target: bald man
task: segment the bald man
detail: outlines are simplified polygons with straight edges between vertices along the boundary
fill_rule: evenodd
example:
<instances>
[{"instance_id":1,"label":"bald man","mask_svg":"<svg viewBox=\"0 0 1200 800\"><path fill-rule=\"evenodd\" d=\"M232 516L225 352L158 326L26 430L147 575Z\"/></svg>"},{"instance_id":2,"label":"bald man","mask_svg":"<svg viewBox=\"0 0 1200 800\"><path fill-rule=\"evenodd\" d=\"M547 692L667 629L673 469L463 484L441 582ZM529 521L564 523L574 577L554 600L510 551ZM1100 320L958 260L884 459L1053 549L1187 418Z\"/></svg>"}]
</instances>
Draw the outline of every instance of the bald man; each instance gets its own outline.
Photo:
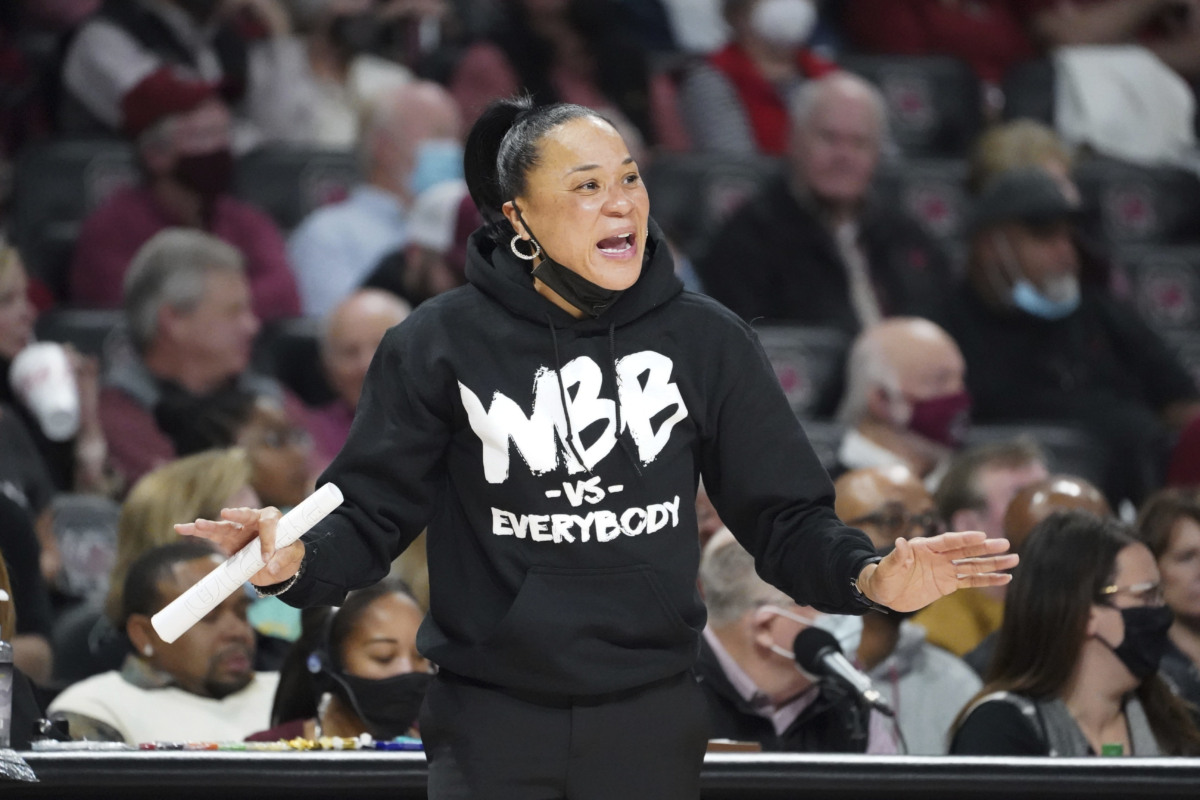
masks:
<instances>
[{"instance_id":1,"label":"bald man","mask_svg":"<svg viewBox=\"0 0 1200 800\"><path fill-rule=\"evenodd\" d=\"M328 382L337 397L333 402L311 414L315 449L323 466L331 461L344 444L352 422L370 362L386 331L403 321L412 310L407 303L394 295L378 289L365 289L356 292L340 303L326 319L322 331L320 344L321 362Z\"/></svg>"},{"instance_id":2,"label":"bald man","mask_svg":"<svg viewBox=\"0 0 1200 800\"><path fill-rule=\"evenodd\" d=\"M1112 511L1102 492L1093 484L1082 478L1066 475L1054 475L1026 486L1016 493L1010 503L1004 518L1004 534L1010 540L1012 552L1018 552L1030 533L1036 526L1055 512L1074 510L1083 511L1099 517L1112 517ZM985 674L995 646L996 634L1000 620L996 619L996 627L962 658L981 676Z\"/></svg>"},{"instance_id":3,"label":"bald man","mask_svg":"<svg viewBox=\"0 0 1200 800\"><path fill-rule=\"evenodd\" d=\"M899 537L911 538L937 535L941 530L933 498L916 475L902 464L852 470L844 474L835 482L835 512L843 521L865 531L877 549L891 548Z\"/></svg>"},{"instance_id":4,"label":"bald man","mask_svg":"<svg viewBox=\"0 0 1200 800\"><path fill-rule=\"evenodd\" d=\"M884 317L901 314L929 315L936 310L950 275L946 257L921 226L896 205L874 202L870 191L887 134L885 104L878 90L865 80L843 71L803 84L790 108L791 127L786 172L733 214L715 238L705 258L696 265L707 292L746 320L761 318L841 329L851 336Z\"/></svg>"},{"instance_id":5,"label":"bald man","mask_svg":"<svg viewBox=\"0 0 1200 800\"><path fill-rule=\"evenodd\" d=\"M460 115L455 101L446 90L433 82L417 81L379 96L368 111L359 146L365 181L354 188L345 201L316 210L303 221L289 240L289 254L305 315L324 316L371 275L383 257L409 243L408 217L414 200L424 190L442 182L461 179L463 154L459 137Z\"/></svg>"},{"instance_id":6,"label":"bald man","mask_svg":"<svg viewBox=\"0 0 1200 800\"><path fill-rule=\"evenodd\" d=\"M847 362L846 390L837 417L848 427L838 450L838 459L844 470L897 464L906 466L922 478L931 491L935 489L954 451L962 445L969 425L971 399L964 386L965 362L954 340L935 323L915 317L898 317L879 322L858 335Z\"/></svg>"},{"instance_id":7,"label":"bald man","mask_svg":"<svg viewBox=\"0 0 1200 800\"><path fill-rule=\"evenodd\" d=\"M1004 519L1004 535L1010 540L1012 553L1018 551L1034 527L1056 511L1076 510L1085 511L1101 518L1112 516L1112 510L1102 492L1093 484L1082 478L1066 475L1055 475L1027 486L1015 494L1007 509Z\"/></svg>"},{"instance_id":8,"label":"bald man","mask_svg":"<svg viewBox=\"0 0 1200 800\"><path fill-rule=\"evenodd\" d=\"M859 663L895 709L910 755L945 755L949 729L958 711L982 688L979 679L961 660L928 643L925 629L908 621L909 614L868 612L863 618L862 639L856 654ZM898 537L913 538L941 533L933 498L913 471L899 464L850 471L836 481L835 511L842 520L863 530L882 553L891 549Z\"/></svg>"}]
</instances>

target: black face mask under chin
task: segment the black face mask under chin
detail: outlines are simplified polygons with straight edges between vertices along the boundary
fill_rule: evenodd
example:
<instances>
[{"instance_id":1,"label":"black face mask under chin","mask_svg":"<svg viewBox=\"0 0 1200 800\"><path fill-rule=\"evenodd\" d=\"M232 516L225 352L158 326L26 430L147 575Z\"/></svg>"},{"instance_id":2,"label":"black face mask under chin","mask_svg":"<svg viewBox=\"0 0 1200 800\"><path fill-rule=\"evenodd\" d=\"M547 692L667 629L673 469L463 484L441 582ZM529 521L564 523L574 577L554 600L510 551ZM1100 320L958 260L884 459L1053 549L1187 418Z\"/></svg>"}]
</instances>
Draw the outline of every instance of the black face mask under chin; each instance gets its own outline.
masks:
<instances>
[{"instance_id":1,"label":"black face mask under chin","mask_svg":"<svg viewBox=\"0 0 1200 800\"><path fill-rule=\"evenodd\" d=\"M595 318L611 307L624 291L607 289L592 282L552 259L540 244L518 209L516 214L542 255L542 261L531 271L531 275L547 286L569 304L591 318Z\"/></svg>"}]
</instances>

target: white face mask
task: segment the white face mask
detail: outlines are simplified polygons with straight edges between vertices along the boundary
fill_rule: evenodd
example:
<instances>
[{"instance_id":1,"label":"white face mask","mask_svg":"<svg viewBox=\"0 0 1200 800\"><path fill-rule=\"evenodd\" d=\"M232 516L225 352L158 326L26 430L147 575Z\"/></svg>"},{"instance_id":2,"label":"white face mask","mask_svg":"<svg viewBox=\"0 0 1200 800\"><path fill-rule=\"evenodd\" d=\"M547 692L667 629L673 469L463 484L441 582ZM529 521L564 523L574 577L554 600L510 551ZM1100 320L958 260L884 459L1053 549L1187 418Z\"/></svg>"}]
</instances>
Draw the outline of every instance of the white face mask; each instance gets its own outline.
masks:
<instances>
[{"instance_id":1,"label":"white face mask","mask_svg":"<svg viewBox=\"0 0 1200 800\"><path fill-rule=\"evenodd\" d=\"M817 23L817 13L814 3L809 0L760 0L751 11L750 25L757 34L772 44L788 47L798 47L807 41Z\"/></svg>"},{"instance_id":2,"label":"white face mask","mask_svg":"<svg viewBox=\"0 0 1200 800\"><path fill-rule=\"evenodd\" d=\"M841 647L844 655L850 660L855 660L861 642L863 627L862 617L857 616L824 614L814 617L794 613L772 605L761 607L770 612L805 625L822 629L833 635ZM790 660L795 661L795 653L773 644L770 649L774 652Z\"/></svg>"}]
</instances>

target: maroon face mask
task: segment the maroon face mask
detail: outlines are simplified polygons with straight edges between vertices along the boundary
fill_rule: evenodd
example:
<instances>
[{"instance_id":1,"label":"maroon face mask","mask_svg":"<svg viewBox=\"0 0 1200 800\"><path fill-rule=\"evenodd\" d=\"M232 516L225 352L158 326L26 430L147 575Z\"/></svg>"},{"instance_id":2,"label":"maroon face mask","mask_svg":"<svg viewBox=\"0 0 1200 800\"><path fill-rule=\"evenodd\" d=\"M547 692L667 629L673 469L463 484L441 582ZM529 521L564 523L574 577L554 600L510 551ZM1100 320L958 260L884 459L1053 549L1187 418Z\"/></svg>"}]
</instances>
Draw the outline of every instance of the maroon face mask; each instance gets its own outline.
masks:
<instances>
[{"instance_id":1,"label":"maroon face mask","mask_svg":"<svg viewBox=\"0 0 1200 800\"><path fill-rule=\"evenodd\" d=\"M907 426L910 430L930 440L954 449L961 447L965 439L970 424L971 396L965 389L959 392L923 400L912 401L912 415Z\"/></svg>"},{"instance_id":2,"label":"maroon face mask","mask_svg":"<svg viewBox=\"0 0 1200 800\"><path fill-rule=\"evenodd\" d=\"M227 192L232 184L234 164L232 153L227 149L223 149L199 155L182 156L177 159L172 173L173 177L183 185L200 195L207 205L211 204L218 196Z\"/></svg>"}]
</instances>

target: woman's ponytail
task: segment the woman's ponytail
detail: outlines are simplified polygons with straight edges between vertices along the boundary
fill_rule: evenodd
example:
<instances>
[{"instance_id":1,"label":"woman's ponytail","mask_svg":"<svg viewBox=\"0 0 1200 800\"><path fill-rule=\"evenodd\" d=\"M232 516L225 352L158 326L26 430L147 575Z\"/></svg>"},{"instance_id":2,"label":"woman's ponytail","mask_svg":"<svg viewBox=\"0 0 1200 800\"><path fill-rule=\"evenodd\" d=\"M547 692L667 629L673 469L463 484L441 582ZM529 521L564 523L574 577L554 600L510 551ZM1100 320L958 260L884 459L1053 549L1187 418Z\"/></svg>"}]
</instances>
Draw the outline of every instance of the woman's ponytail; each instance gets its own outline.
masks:
<instances>
[{"instance_id":1,"label":"woman's ponytail","mask_svg":"<svg viewBox=\"0 0 1200 800\"><path fill-rule=\"evenodd\" d=\"M500 209L506 201L499 177L498 157L504 138L513 127L519 117L533 108L533 101L528 97L515 97L496 101L489 105L471 128L465 144L464 173L470 196L483 217L490 233L497 233L497 228L507 223Z\"/></svg>"}]
</instances>

